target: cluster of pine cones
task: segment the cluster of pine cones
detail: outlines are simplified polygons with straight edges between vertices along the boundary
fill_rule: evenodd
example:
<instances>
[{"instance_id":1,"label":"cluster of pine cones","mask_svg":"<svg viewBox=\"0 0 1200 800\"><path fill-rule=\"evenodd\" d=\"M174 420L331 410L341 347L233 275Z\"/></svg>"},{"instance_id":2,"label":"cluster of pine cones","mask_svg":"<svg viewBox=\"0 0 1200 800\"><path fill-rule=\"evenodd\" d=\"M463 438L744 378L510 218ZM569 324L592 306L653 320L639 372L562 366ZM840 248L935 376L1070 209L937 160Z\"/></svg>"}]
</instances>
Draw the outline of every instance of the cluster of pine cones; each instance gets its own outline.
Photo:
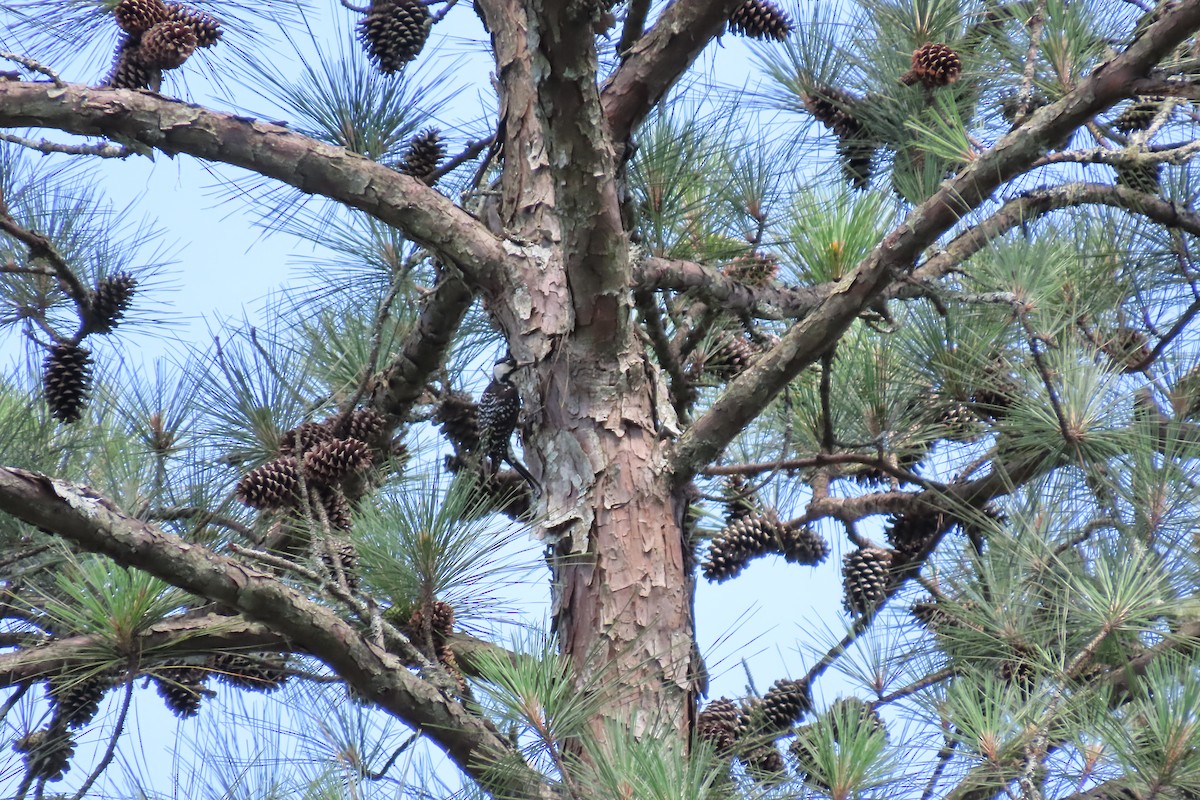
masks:
<instances>
[{"instance_id":1,"label":"cluster of pine cones","mask_svg":"<svg viewBox=\"0 0 1200 800\"><path fill-rule=\"evenodd\" d=\"M37 780L58 781L68 772L75 749L74 731L87 725L96 717L105 694L128 678L113 672L103 672L89 675L58 674L47 679L46 692L51 708L51 721L44 727L27 733L12 742L12 749L21 755L27 773ZM223 652L214 655L199 666L173 665L154 668L149 675L165 705L179 718L196 716L203 698L214 694L204 684L213 675L230 685L247 690L269 692L279 688L288 678L286 656L278 653L262 653L248 654Z\"/></svg>"},{"instance_id":2,"label":"cluster of pine cones","mask_svg":"<svg viewBox=\"0 0 1200 800\"><path fill-rule=\"evenodd\" d=\"M163 71L179 68L198 48L207 48L217 44L223 33L219 21L207 13L180 3L161 0L119 0L114 10L114 18L124 34L118 46L110 72L102 85L119 89L159 89Z\"/></svg>"},{"instance_id":3,"label":"cluster of pine cones","mask_svg":"<svg viewBox=\"0 0 1200 800\"><path fill-rule=\"evenodd\" d=\"M707 555L701 564L702 575L710 581L723 582L739 575L752 559L771 554L781 555L790 563L814 566L824 561L829 552L829 546L816 532L807 527L792 526L780 521L775 510L762 508L743 478L735 475L728 478L725 488L726 526L711 539Z\"/></svg>"},{"instance_id":4,"label":"cluster of pine cones","mask_svg":"<svg viewBox=\"0 0 1200 800\"><path fill-rule=\"evenodd\" d=\"M136 290L137 281L129 273L119 272L100 280L88 295L86 304L81 308L82 321L81 332L75 339L53 343L43 361L43 393L52 416L61 422L71 423L80 419L90 394L92 375L91 351L81 346L80 342L90 334L110 334L124 317Z\"/></svg>"},{"instance_id":5,"label":"cluster of pine cones","mask_svg":"<svg viewBox=\"0 0 1200 800\"><path fill-rule=\"evenodd\" d=\"M457 658L450 645L449 638L453 632L455 621L455 612L450 604L440 600L434 600L428 605L420 604L407 613L398 608L391 609L385 616L420 650L427 651L432 645L432 652L425 652L427 656L437 661L454 680L460 695L465 696L469 695L469 687L458 663Z\"/></svg>"},{"instance_id":6,"label":"cluster of pine cones","mask_svg":"<svg viewBox=\"0 0 1200 800\"><path fill-rule=\"evenodd\" d=\"M278 550L295 556L307 546L326 545L315 552L332 575L343 577L349 590L357 589L358 554L348 534L353 524L351 501L361 496L366 488L366 474L392 454L389 425L384 415L371 409L355 409L346 414L337 414L321 422L306 422L282 434L277 457L247 472L235 487L235 496L247 505L263 511L284 513L285 519L278 528L287 535L269 544ZM330 540L312 538L310 532L292 523L307 514L327 525L328 531L335 536Z\"/></svg>"},{"instance_id":7,"label":"cluster of pine cones","mask_svg":"<svg viewBox=\"0 0 1200 800\"><path fill-rule=\"evenodd\" d=\"M835 134L844 177L855 189L866 189L872 175L872 162L882 143L868 132L862 116L865 99L838 87L821 84L814 87L803 95L803 101L810 114ZM900 82L906 85L920 84L928 91L957 82L962 75L962 61L958 53L947 44L928 42L912 52L910 69L900 77Z\"/></svg>"},{"instance_id":8,"label":"cluster of pine cones","mask_svg":"<svg viewBox=\"0 0 1200 800\"><path fill-rule=\"evenodd\" d=\"M781 679L776 681L764 696L739 703L724 697L712 701L699 713L695 730L697 737L710 743L718 754L741 761L751 777L762 783L773 784L783 778L786 768L783 757L775 745L775 739L787 732L813 710L812 699L805 681ZM825 712L836 739L840 739L846 721L854 721L886 736L886 727L873 705L857 698L841 698ZM795 729L796 738L789 750L802 777L807 778L814 756L812 744L814 724Z\"/></svg>"}]
</instances>

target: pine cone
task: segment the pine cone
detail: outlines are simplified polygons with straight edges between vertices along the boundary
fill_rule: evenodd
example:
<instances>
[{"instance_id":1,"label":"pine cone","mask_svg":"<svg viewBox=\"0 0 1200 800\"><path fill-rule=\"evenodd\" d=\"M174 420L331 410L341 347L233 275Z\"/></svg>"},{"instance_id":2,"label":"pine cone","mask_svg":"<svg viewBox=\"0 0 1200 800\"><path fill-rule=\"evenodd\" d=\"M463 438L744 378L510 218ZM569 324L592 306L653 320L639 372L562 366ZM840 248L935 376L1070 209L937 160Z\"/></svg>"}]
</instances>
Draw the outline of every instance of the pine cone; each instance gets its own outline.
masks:
<instances>
[{"instance_id":1,"label":"pine cone","mask_svg":"<svg viewBox=\"0 0 1200 800\"><path fill-rule=\"evenodd\" d=\"M885 535L890 545L903 559L908 560L918 555L943 527L944 516L935 512L912 512L900 515L892 515L885 531Z\"/></svg>"},{"instance_id":2,"label":"pine cone","mask_svg":"<svg viewBox=\"0 0 1200 800\"><path fill-rule=\"evenodd\" d=\"M845 555L843 568L844 606L849 614L857 616L869 613L885 599L893 555L891 551L875 547L864 547Z\"/></svg>"},{"instance_id":3,"label":"pine cone","mask_svg":"<svg viewBox=\"0 0 1200 800\"><path fill-rule=\"evenodd\" d=\"M852 137L839 137L838 146L838 151L843 177L854 189L864 190L868 187L873 174L872 163L879 144L859 136Z\"/></svg>"},{"instance_id":4,"label":"pine cone","mask_svg":"<svg viewBox=\"0 0 1200 800\"><path fill-rule=\"evenodd\" d=\"M321 423L308 421L283 433L280 437L279 454L283 456L291 456L309 452L319 443L326 442L333 438L333 434L327 426Z\"/></svg>"},{"instance_id":5,"label":"pine cone","mask_svg":"<svg viewBox=\"0 0 1200 800\"><path fill-rule=\"evenodd\" d=\"M750 287L757 288L765 287L774 281L779 269L778 258L772 254L756 251L731 259L722 269L723 274L731 279Z\"/></svg>"},{"instance_id":6,"label":"pine cone","mask_svg":"<svg viewBox=\"0 0 1200 800\"><path fill-rule=\"evenodd\" d=\"M440 423L443 435L453 444L458 452L475 452L479 445L479 432L478 407L469 394L452 391L443 397L434 414L434 420Z\"/></svg>"},{"instance_id":7,"label":"pine cone","mask_svg":"<svg viewBox=\"0 0 1200 800\"><path fill-rule=\"evenodd\" d=\"M336 540L321 548L320 557L330 575L336 577L336 571L334 562L329 553L329 546L333 549L335 557L345 579L347 587L350 591L357 591L359 584L359 567L360 561L356 546L352 539L337 536Z\"/></svg>"},{"instance_id":8,"label":"pine cone","mask_svg":"<svg viewBox=\"0 0 1200 800\"><path fill-rule=\"evenodd\" d=\"M839 730L839 722L854 720L859 723L857 727L865 725L873 732L881 732L886 738L887 734L885 723L874 705L855 697L848 697L837 700L828 710L829 718L834 739L840 742L845 732Z\"/></svg>"},{"instance_id":9,"label":"pine cone","mask_svg":"<svg viewBox=\"0 0 1200 800\"><path fill-rule=\"evenodd\" d=\"M71 423L80 419L91 388L92 364L90 351L77 345L59 343L51 346L50 351L43 361L43 386L45 398L53 418L65 423Z\"/></svg>"},{"instance_id":10,"label":"pine cone","mask_svg":"<svg viewBox=\"0 0 1200 800\"><path fill-rule=\"evenodd\" d=\"M801 96L809 113L827 128L833 131L842 139L851 139L860 135L862 130L862 125L855 115L855 111L862 102L860 98L840 88L826 85L819 85Z\"/></svg>"},{"instance_id":11,"label":"pine cone","mask_svg":"<svg viewBox=\"0 0 1200 800\"><path fill-rule=\"evenodd\" d=\"M961 57L952 49L943 43L928 43L913 51L910 71L901 77L901 82L908 86L920 82L927 90L951 84L959 79L962 69Z\"/></svg>"},{"instance_id":12,"label":"pine cone","mask_svg":"<svg viewBox=\"0 0 1200 800\"><path fill-rule=\"evenodd\" d=\"M809 781L812 765L816 762L818 753L817 746L819 733L815 725L807 725L796 729L795 738L788 748L788 752L795 759L797 770L802 780ZM823 789L821 785L815 783L817 789Z\"/></svg>"},{"instance_id":13,"label":"pine cone","mask_svg":"<svg viewBox=\"0 0 1200 800\"><path fill-rule=\"evenodd\" d=\"M165 70L179 68L197 49L197 38L192 28L184 22L172 20L157 23L143 34L139 47L139 60L148 67Z\"/></svg>"},{"instance_id":14,"label":"pine cone","mask_svg":"<svg viewBox=\"0 0 1200 800\"><path fill-rule=\"evenodd\" d=\"M222 682L235 687L252 691L271 692L281 687L288 678L286 655L262 653L247 655L238 653L222 652L213 656L209 663L209 668Z\"/></svg>"},{"instance_id":15,"label":"pine cone","mask_svg":"<svg viewBox=\"0 0 1200 800\"><path fill-rule=\"evenodd\" d=\"M33 778L52 782L61 780L70 767L70 760L74 753L75 744L71 736L64 729L51 727L31 732L14 741L12 748L15 752L22 753L26 771Z\"/></svg>"},{"instance_id":16,"label":"pine cone","mask_svg":"<svg viewBox=\"0 0 1200 800\"><path fill-rule=\"evenodd\" d=\"M116 5L113 11L116 23L123 31L134 36L138 36L147 31L154 25L168 19L168 9L163 0L120 0Z\"/></svg>"},{"instance_id":17,"label":"pine cone","mask_svg":"<svg viewBox=\"0 0 1200 800\"><path fill-rule=\"evenodd\" d=\"M438 662L445 668L455 682L459 696L469 696L469 686L459 664L453 649L448 644L444 644L438 648L437 657Z\"/></svg>"},{"instance_id":18,"label":"pine cone","mask_svg":"<svg viewBox=\"0 0 1200 800\"><path fill-rule=\"evenodd\" d=\"M778 679L763 697L761 707L765 730L770 733L776 733L787 729L797 722L812 709L812 699L806 682L787 679Z\"/></svg>"},{"instance_id":19,"label":"pine cone","mask_svg":"<svg viewBox=\"0 0 1200 800\"><path fill-rule=\"evenodd\" d=\"M440 643L452 633L455 620L455 613L452 605L440 600L434 600L429 608L429 627L436 643ZM408 629L415 634L423 637L426 623L426 606L418 605L411 613L408 623Z\"/></svg>"},{"instance_id":20,"label":"pine cone","mask_svg":"<svg viewBox=\"0 0 1200 800\"><path fill-rule=\"evenodd\" d=\"M757 39L774 39L778 41L786 40L793 28L791 21L783 11L768 0L745 0L732 14L729 21L729 28L732 33Z\"/></svg>"},{"instance_id":21,"label":"pine cone","mask_svg":"<svg viewBox=\"0 0 1200 800\"><path fill-rule=\"evenodd\" d=\"M725 528L712 539L707 556L701 566L704 577L711 581L721 582L737 576L752 558L771 552L779 552L780 542L787 529L778 519L774 511L768 511L763 514L754 514L743 518Z\"/></svg>"},{"instance_id":22,"label":"pine cone","mask_svg":"<svg viewBox=\"0 0 1200 800\"><path fill-rule=\"evenodd\" d=\"M61 674L51 677L47 683L47 693L54 711L54 720L61 720L68 728L77 728L86 725L96 716L105 693L112 687L113 679L111 675L103 673L87 677L81 677L77 675Z\"/></svg>"},{"instance_id":23,"label":"pine cone","mask_svg":"<svg viewBox=\"0 0 1200 800\"><path fill-rule=\"evenodd\" d=\"M321 508L331 528L340 531L350 531L353 526L353 510L342 488L336 486L331 488L317 489L315 493Z\"/></svg>"},{"instance_id":24,"label":"pine cone","mask_svg":"<svg viewBox=\"0 0 1200 800\"><path fill-rule=\"evenodd\" d=\"M167 2L167 18L188 26L196 37L196 47L211 47L219 41L224 33L221 29L221 20L205 12L177 2Z\"/></svg>"},{"instance_id":25,"label":"pine cone","mask_svg":"<svg viewBox=\"0 0 1200 800\"><path fill-rule=\"evenodd\" d=\"M215 693L204 686L209 674L207 669L192 667L171 667L164 669L158 674L152 676L158 693L163 699L166 705L177 717L188 718L197 715L202 699L206 696L213 696Z\"/></svg>"},{"instance_id":26,"label":"pine cone","mask_svg":"<svg viewBox=\"0 0 1200 800\"><path fill-rule=\"evenodd\" d=\"M725 521L728 526L755 514L761 513L761 506L745 478L740 475L729 475L724 483L722 493L722 501L726 510Z\"/></svg>"},{"instance_id":27,"label":"pine cone","mask_svg":"<svg viewBox=\"0 0 1200 800\"><path fill-rule=\"evenodd\" d=\"M823 562L827 557L830 551L828 545L822 537L810 528L805 526L798 527L787 527L780 535L780 552L788 563L810 566L815 566Z\"/></svg>"},{"instance_id":28,"label":"pine cone","mask_svg":"<svg viewBox=\"0 0 1200 800\"><path fill-rule=\"evenodd\" d=\"M282 456L250 471L239 482L235 490L235 496L246 505L263 510L277 510L294 507L299 503L302 493L302 475L299 462L292 456Z\"/></svg>"},{"instance_id":29,"label":"pine cone","mask_svg":"<svg viewBox=\"0 0 1200 800\"><path fill-rule=\"evenodd\" d=\"M305 476L313 486L325 488L332 487L356 473L368 469L371 464L369 449L365 443L355 439L330 439L316 444L304 455L304 468Z\"/></svg>"},{"instance_id":30,"label":"pine cone","mask_svg":"<svg viewBox=\"0 0 1200 800\"><path fill-rule=\"evenodd\" d=\"M336 429L330 428L335 438L356 439L365 443L374 451L381 452L389 450L390 443L388 421L385 415L370 408L362 408L351 411L342 424Z\"/></svg>"},{"instance_id":31,"label":"pine cone","mask_svg":"<svg viewBox=\"0 0 1200 800\"><path fill-rule=\"evenodd\" d=\"M740 755L739 759L745 766L750 777L757 782L769 786L776 786L786 780L786 767L783 757L773 743L763 743Z\"/></svg>"},{"instance_id":32,"label":"pine cone","mask_svg":"<svg viewBox=\"0 0 1200 800\"><path fill-rule=\"evenodd\" d=\"M147 89L157 91L161 83L162 71L148 66L141 62L138 38L129 35L120 42L115 53L112 67L101 85L115 89Z\"/></svg>"},{"instance_id":33,"label":"pine cone","mask_svg":"<svg viewBox=\"0 0 1200 800\"><path fill-rule=\"evenodd\" d=\"M89 295L89 318L87 327L88 333L106 334L112 332L123 318L136 290L137 280L127 272L118 272L99 281L96 287Z\"/></svg>"},{"instance_id":34,"label":"pine cone","mask_svg":"<svg viewBox=\"0 0 1200 800\"><path fill-rule=\"evenodd\" d=\"M1113 165L1116 176L1116 185L1149 194L1157 194L1161 187L1161 164L1153 162L1132 162L1117 163Z\"/></svg>"},{"instance_id":35,"label":"pine cone","mask_svg":"<svg viewBox=\"0 0 1200 800\"><path fill-rule=\"evenodd\" d=\"M433 174L446 154L446 148L440 139L440 130L430 127L410 139L401 162L397 167L397 171L431 184Z\"/></svg>"},{"instance_id":36,"label":"pine cone","mask_svg":"<svg viewBox=\"0 0 1200 800\"><path fill-rule=\"evenodd\" d=\"M366 15L358 24L358 37L372 60L376 63L380 71L386 74L395 73L417 57L423 48L428 37L432 19L427 8L421 0L373 0Z\"/></svg>"},{"instance_id":37,"label":"pine cone","mask_svg":"<svg viewBox=\"0 0 1200 800\"><path fill-rule=\"evenodd\" d=\"M167 3L168 16L170 20L182 23L190 28L196 39L196 46L200 48L209 48L216 44L223 36L223 31L218 19L207 13L180 3Z\"/></svg>"},{"instance_id":38,"label":"pine cone","mask_svg":"<svg viewBox=\"0 0 1200 800\"><path fill-rule=\"evenodd\" d=\"M736 704L727 698L722 697L710 702L697 716L696 735L711 743L718 754L724 754L731 750L737 738L739 730L739 710Z\"/></svg>"},{"instance_id":39,"label":"pine cone","mask_svg":"<svg viewBox=\"0 0 1200 800\"><path fill-rule=\"evenodd\" d=\"M1165 97L1139 97L1121 112L1113 121L1113 127L1124 134L1146 130L1162 107Z\"/></svg>"}]
</instances>

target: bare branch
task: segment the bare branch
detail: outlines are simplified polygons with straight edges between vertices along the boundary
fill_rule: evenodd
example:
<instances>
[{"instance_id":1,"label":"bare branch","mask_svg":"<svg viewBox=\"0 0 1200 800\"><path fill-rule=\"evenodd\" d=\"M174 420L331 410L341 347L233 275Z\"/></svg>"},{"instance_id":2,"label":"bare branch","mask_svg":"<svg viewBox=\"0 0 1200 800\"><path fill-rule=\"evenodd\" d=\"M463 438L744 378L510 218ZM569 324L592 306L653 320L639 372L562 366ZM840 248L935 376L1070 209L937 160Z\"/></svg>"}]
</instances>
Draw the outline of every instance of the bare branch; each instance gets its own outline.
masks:
<instances>
[{"instance_id":1,"label":"bare branch","mask_svg":"<svg viewBox=\"0 0 1200 800\"><path fill-rule=\"evenodd\" d=\"M0 132L0 141L5 141L44 153L59 153L71 155L90 155L105 158L112 158L123 159L135 154L130 148L105 141L91 144L69 145L51 141L47 139L35 139L7 133Z\"/></svg>"}]
</instances>

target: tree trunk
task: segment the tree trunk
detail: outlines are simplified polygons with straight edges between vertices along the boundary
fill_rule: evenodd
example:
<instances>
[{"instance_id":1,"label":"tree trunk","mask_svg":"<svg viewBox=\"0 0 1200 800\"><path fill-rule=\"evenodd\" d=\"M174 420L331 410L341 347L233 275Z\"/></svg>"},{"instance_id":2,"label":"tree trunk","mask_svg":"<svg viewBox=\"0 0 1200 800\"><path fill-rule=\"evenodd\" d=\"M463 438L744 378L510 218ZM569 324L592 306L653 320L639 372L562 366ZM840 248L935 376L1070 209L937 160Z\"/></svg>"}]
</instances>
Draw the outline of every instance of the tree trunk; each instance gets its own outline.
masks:
<instances>
[{"instance_id":1,"label":"tree trunk","mask_svg":"<svg viewBox=\"0 0 1200 800\"><path fill-rule=\"evenodd\" d=\"M672 414L656 370L635 342L626 344L617 359L588 358L588 352L568 353L547 362L541 382L541 408L529 448L541 465L545 538L553 545L555 630L582 687L598 688L605 700L595 728L599 734L608 719L641 734L658 726L686 737L694 701L691 684L694 635L691 553L681 525L687 500L671 490L663 433L664 414Z\"/></svg>"}]
</instances>

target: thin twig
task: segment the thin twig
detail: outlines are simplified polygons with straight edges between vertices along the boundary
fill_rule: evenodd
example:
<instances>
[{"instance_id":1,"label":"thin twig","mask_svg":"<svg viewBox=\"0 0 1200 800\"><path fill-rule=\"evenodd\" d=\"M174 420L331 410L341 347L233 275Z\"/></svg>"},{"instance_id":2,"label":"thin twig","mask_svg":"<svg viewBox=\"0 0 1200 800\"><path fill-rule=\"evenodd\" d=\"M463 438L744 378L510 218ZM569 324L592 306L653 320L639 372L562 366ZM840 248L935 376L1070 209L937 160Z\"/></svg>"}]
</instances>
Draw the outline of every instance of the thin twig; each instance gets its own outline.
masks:
<instances>
[{"instance_id":1,"label":"thin twig","mask_svg":"<svg viewBox=\"0 0 1200 800\"><path fill-rule=\"evenodd\" d=\"M353 410L367 393L378 368L378 361L382 346L383 330L387 321L391 315L391 308L399 293L407 283L398 275L393 281L388 293L380 302L375 323L371 333L371 347L367 361L367 367L354 394L345 404L342 412L333 426L335 430L343 425Z\"/></svg>"},{"instance_id":2,"label":"thin twig","mask_svg":"<svg viewBox=\"0 0 1200 800\"><path fill-rule=\"evenodd\" d=\"M1014 311L1027 335L1031 354L1042 381L1065 442L1072 447L1077 443L1078 437L1072 430L1066 418L1049 369L1044 360L1042 350L1043 340L1041 336L1035 332L1023 307L1014 306Z\"/></svg>"},{"instance_id":3,"label":"thin twig","mask_svg":"<svg viewBox=\"0 0 1200 800\"><path fill-rule=\"evenodd\" d=\"M33 683L29 682L22 682L17 688L5 701L0 707L0 720L6 719L7 715L32 687Z\"/></svg>"},{"instance_id":4,"label":"thin twig","mask_svg":"<svg viewBox=\"0 0 1200 800\"><path fill-rule=\"evenodd\" d=\"M941 749L937 755L938 761L922 794L920 800L929 800L933 795L935 788L947 766L955 748L958 743L958 739L951 739L947 734L946 741L946 745Z\"/></svg>"},{"instance_id":5,"label":"thin twig","mask_svg":"<svg viewBox=\"0 0 1200 800\"><path fill-rule=\"evenodd\" d=\"M385 764L376 772L366 772L364 776L370 780L380 780L385 777L387 773L401 755L414 743L419 739L421 734L418 730L402 743L393 753Z\"/></svg>"},{"instance_id":6,"label":"thin twig","mask_svg":"<svg viewBox=\"0 0 1200 800\"><path fill-rule=\"evenodd\" d=\"M197 526L212 524L232 530L251 541L257 541L257 537L252 528L237 520L198 507L182 506L154 508L145 511L145 520L171 521L190 520L195 518Z\"/></svg>"},{"instance_id":7,"label":"thin twig","mask_svg":"<svg viewBox=\"0 0 1200 800\"><path fill-rule=\"evenodd\" d=\"M123 731L131 704L134 686L134 671L130 670L126 683L124 696L118 718L104 755L71 800L81 800L90 788L108 766L114 757L117 743Z\"/></svg>"},{"instance_id":8,"label":"thin twig","mask_svg":"<svg viewBox=\"0 0 1200 800\"><path fill-rule=\"evenodd\" d=\"M369 7L363 7L357 6L347 0L340 0L341 5L346 8L357 13L364 14L369 13L370 9Z\"/></svg>"},{"instance_id":9,"label":"thin twig","mask_svg":"<svg viewBox=\"0 0 1200 800\"><path fill-rule=\"evenodd\" d=\"M1168 332L1156 345L1145 358L1134 364L1128 366L1126 371L1132 373L1144 371L1159 358L1163 351L1175 338L1181 334L1187 325L1200 311L1200 299L1196 299L1180 317Z\"/></svg>"},{"instance_id":10,"label":"thin twig","mask_svg":"<svg viewBox=\"0 0 1200 800\"><path fill-rule=\"evenodd\" d=\"M487 148L495 142L495 134L488 137L474 141L468 143L462 152L446 161L427 178L430 184L434 183L460 166L474 159Z\"/></svg>"},{"instance_id":11,"label":"thin twig","mask_svg":"<svg viewBox=\"0 0 1200 800\"><path fill-rule=\"evenodd\" d=\"M955 672L952 668L946 667L917 681L881 697L873 703L874 706L885 705L904 698L921 691L954 676Z\"/></svg>"},{"instance_id":12,"label":"thin twig","mask_svg":"<svg viewBox=\"0 0 1200 800\"><path fill-rule=\"evenodd\" d=\"M21 65L28 69L45 75L53 81L56 87L65 88L67 84L63 81L55 71L37 61L22 55L5 51L0 51L0 58L12 61Z\"/></svg>"},{"instance_id":13,"label":"thin twig","mask_svg":"<svg viewBox=\"0 0 1200 800\"><path fill-rule=\"evenodd\" d=\"M60 143L45 139L33 139L9 133L0 132L0 141L4 141L44 153L58 153L72 155L89 155L104 158L111 158L124 159L137 152L123 145L118 145L108 141L89 144L77 144L73 145Z\"/></svg>"},{"instance_id":14,"label":"thin twig","mask_svg":"<svg viewBox=\"0 0 1200 800\"><path fill-rule=\"evenodd\" d=\"M1028 21L1030 40L1026 55L1021 85L1018 96L1019 100L1018 110L1014 120L1014 125L1020 125L1029 114L1029 110L1032 103L1038 52L1040 48L1040 42L1044 28L1044 20L1047 10L1047 0L1039 0L1033 14Z\"/></svg>"},{"instance_id":15,"label":"thin twig","mask_svg":"<svg viewBox=\"0 0 1200 800\"><path fill-rule=\"evenodd\" d=\"M819 386L822 421L822 439L821 448L824 453L831 453L834 448L834 434L831 404L831 376L835 349L831 348L820 356L821 367L820 386Z\"/></svg>"}]
</instances>

